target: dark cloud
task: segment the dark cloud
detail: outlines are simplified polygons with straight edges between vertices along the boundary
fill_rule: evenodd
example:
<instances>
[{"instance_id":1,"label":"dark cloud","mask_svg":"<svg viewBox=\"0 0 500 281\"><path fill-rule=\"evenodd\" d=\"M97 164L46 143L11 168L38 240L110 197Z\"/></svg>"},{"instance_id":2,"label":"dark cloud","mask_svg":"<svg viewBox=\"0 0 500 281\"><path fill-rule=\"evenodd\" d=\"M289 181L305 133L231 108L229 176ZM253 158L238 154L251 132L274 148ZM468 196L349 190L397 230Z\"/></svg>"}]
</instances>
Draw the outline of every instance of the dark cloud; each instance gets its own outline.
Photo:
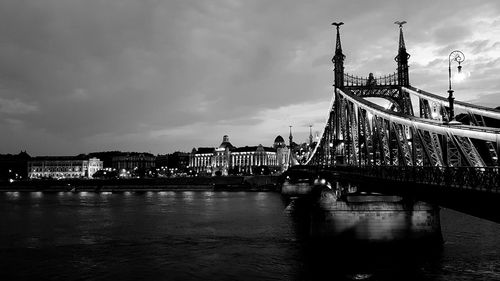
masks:
<instances>
[{"instance_id":1,"label":"dark cloud","mask_svg":"<svg viewBox=\"0 0 500 281\"><path fill-rule=\"evenodd\" d=\"M411 77L416 82L437 89L444 78L436 76L439 63L446 63L444 59L423 60L413 51L423 45L432 50L432 55L444 57L461 42L473 52L495 52L495 39L478 36L478 27L469 24L472 19L484 21L485 26L495 27L497 4L493 1L472 4L468 1L283 1L207 1L109 0L41 0L37 1L0 1L0 119L0 128L8 137L0 139L1 152L11 152L22 148L37 154L67 154L108 149L120 149L159 152L190 149L194 146L217 143L221 135L228 134L242 145L271 142L275 134L287 135L288 124L294 124L299 134L309 134L306 124L313 123L319 127L326 108L312 109L329 101L331 95L334 30L330 25L332 21L345 21L342 31L343 48L346 54L346 71L358 75L393 73L396 67L394 57L397 52L398 28L392 23L396 20L408 20L405 30L407 47L412 56ZM498 64L479 56L469 70L487 74L486 68L498 69ZM488 74L482 80L493 84L494 78ZM468 89L481 84L477 82L463 87ZM312 112L301 114L299 108L306 108Z\"/></svg>"}]
</instances>

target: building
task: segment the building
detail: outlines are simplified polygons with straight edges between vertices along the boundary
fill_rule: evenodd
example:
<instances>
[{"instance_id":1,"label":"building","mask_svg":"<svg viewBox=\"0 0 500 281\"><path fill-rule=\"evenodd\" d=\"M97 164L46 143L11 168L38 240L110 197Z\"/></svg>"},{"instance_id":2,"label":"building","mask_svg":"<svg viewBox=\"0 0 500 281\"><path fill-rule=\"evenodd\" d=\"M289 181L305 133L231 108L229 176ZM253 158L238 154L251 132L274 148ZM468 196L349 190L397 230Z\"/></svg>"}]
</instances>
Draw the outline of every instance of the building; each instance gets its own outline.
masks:
<instances>
[{"instance_id":1,"label":"building","mask_svg":"<svg viewBox=\"0 0 500 281\"><path fill-rule=\"evenodd\" d=\"M285 143L284 139L279 134L275 139L274 141L273 148L276 149L276 158L278 170L278 172L283 172L287 170L289 166L290 162L290 150Z\"/></svg>"},{"instance_id":2,"label":"building","mask_svg":"<svg viewBox=\"0 0 500 281\"><path fill-rule=\"evenodd\" d=\"M126 152L116 151L106 151L102 152L93 152L88 154L89 157L93 157L98 158L102 161L103 161L103 166L106 170L106 168L111 168L114 166L113 165L112 161L113 157L125 155L127 154Z\"/></svg>"},{"instance_id":3,"label":"building","mask_svg":"<svg viewBox=\"0 0 500 281\"><path fill-rule=\"evenodd\" d=\"M169 169L173 169L179 172L186 172L188 168L189 164L190 157L190 153L184 152L175 152L171 154L170 153L167 162L167 166Z\"/></svg>"},{"instance_id":4,"label":"building","mask_svg":"<svg viewBox=\"0 0 500 281\"><path fill-rule=\"evenodd\" d=\"M180 152L179 151L169 154L157 155L155 161L156 169L161 176L177 174L189 173L190 157L191 153L185 152Z\"/></svg>"},{"instance_id":5,"label":"building","mask_svg":"<svg viewBox=\"0 0 500 281\"><path fill-rule=\"evenodd\" d=\"M69 178L92 178L93 174L99 170L103 169L103 162L97 158L93 157L91 158L85 155L80 155L76 156L48 156L34 157L28 161L28 177L31 179L52 178L56 179Z\"/></svg>"},{"instance_id":6,"label":"building","mask_svg":"<svg viewBox=\"0 0 500 281\"><path fill-rule=\"evenodd\" d=\"M257 168L262 168L266 167L274 171L278 168L277 153L276 149L269 147L265 147L259 144L258 146L253 146L251 147L247 146L235 149L231 152L231 156L230 167L238 173L251 174L255 174Z\"/></svg>"},{"instance_id":7,"label":"building","mask_svg":"<svg viewBox=\"0 0 500 281\"><path fill-rule=\"evenodd\" d=\"M260 173L261 171L278 172L285 171L288 167L288 150L282 137L278 136L275 140L273 147L266 147L261 145L255 146L236 147L231 144L227 135L225 135L219 147L207 147L193 148L190 159L189 167L197 174L206 175L252 174Z\"/></svg>"},{"instance_id":8,"label":"building","mask_svg":"<svg viewBox=\"0 0 500 281\"><path fill-rule=\"evenodd\" d=\"M113 168L119 171L125 170L126 171L136 170L138 169L145 170L156 167L155 166L156 157L153 154L149 153L127 152L123 152L120 154L112 157L112 168Z\"/></svg>"},{"instance_id":9,"label":"building","mask_svg":"<svg viewBox=\"0 0 500 281\"><path fill-rule=\"evenodd\" d=\"M155 166L157 169L168 168L168 166L169 154L157 154L155 160Z\"/></svg>"},{"instance_id":10,"label":"building","mask_svg":"<svg viewBox=\"0 0 500 281\"><path fill-rule=\"evenodd\" d=\"M0 154L0 181L18 180L27 178L27 169L28 161L32 158L26 151L22 151L18 154Z\"/></svg>"},{"instance_id":11,"label":"building","mask_svg":"<svg viewBox=\"0 0 500 281\"><path fill-rule=\"evenodd\" d=\"M215 152L215 148L205 147L201 147L197 149L193 148L191 153L190 162L189 166L194 170L195 174L202 175L212 175L212 164Z\"/></svg>"}]
</instances>

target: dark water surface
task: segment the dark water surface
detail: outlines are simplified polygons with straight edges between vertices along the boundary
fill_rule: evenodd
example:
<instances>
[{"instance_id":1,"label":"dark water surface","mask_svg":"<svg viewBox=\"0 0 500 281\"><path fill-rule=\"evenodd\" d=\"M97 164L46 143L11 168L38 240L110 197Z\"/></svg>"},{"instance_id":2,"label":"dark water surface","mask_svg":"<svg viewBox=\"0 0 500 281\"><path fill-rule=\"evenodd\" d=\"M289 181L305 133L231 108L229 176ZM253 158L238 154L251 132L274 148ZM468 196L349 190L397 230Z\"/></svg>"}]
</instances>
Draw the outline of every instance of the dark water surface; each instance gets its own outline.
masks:
<instances>
[{"instance_id":1,"label":"dark water surface","mask_svg":"<svg viewBox=\"0 0 500 281\"><path fill-rule=\"evenodd\" d=\"M341 245L324 245L308 237L302 221L284 212L286 204L278 193L262 192L160 192L99 194L93 193L30 193L0 192L0 280L239 280L500 280L500 225L445 209L441 209L441 222L445 242L442 246L416 247L403 247L391 245L364 248Z\"/></svg>"}]
</instances>

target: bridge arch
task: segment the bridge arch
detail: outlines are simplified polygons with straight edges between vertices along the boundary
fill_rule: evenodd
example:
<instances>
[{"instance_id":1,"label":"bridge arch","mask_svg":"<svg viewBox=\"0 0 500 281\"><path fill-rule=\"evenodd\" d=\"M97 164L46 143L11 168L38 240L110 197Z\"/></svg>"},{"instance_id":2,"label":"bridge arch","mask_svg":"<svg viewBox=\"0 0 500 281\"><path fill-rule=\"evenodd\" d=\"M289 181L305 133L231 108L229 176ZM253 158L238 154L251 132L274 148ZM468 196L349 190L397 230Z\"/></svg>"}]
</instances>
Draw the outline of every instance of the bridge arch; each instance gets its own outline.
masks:
<instances>
[{"instance_id":1,"label":"bridge arch","mask_svg":"<svg viewBox=\"0 0 500 281\"><path fill-rule=\"evenodd\" d=\"M346 57L342 52L340 33L340 27L344 23L333 23L336 27L336 43L335 54L332 60L334 64L334 88L346 89L361 97L376 97L386 99L393 103L395 110L411 115L413 111L408 93L401 90L403 86L407 87L410 85L409 81L408 60L410 56L406 51L402 26L407 22L398 22L399 28L399 44L398 53L395 59L398 65L395 73L374 77L373 73L369 73L367 77L363 77L352 75L344 71L344 61Z\"/></svg>"},{"instance_id":2,"label":"bridge arch","mask_svg":"<svg viewBox=\"0 0 500 281\"><path fill-rule=\"evenodd\" d=\"M375 77L371 74L364 78L345 73L343 64L345 56L342 52L340 37L340 26L344 23L333 23L336 27L336 41L335 54L332 60L334 64L334 93L320 138L306 163L325 166L349 165L356 166L388 166L471 167L499 166L500 142L500 129L487 128L479 121L473 126L443 122L446 118L446 99L409 86L408 63L409 55L406 51L402 27L403 23L397 22L400 32L398 54L395 59L398 64L397 72L389 75ZM458 102L455 106L465 108L476 121L484 118L493 118L500 121L500 111ZM367 100L371 97L382 98L391 102L394 106L389 111ZM414 116L410 94L420 99L420 116ZM429 112L429 103L439 106L441 118L433 118Z\"/></svg>"}]
</instances>

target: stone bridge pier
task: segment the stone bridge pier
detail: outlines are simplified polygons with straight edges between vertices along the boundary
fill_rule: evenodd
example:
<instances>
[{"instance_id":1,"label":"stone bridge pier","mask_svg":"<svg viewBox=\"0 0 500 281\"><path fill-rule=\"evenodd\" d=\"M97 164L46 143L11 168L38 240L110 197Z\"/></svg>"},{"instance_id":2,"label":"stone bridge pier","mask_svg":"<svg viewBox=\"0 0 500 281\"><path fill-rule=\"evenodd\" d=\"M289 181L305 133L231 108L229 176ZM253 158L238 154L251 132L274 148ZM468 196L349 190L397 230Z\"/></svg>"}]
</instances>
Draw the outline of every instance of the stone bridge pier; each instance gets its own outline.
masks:
<instances>
[{"instance_id":1,"label":"stone bridge pier","mask_svg":"<svg viewBox=\"0 0 500 281\"><path fill-rule=\"evenodd\" d=\"M334 182L326 180L319 175L313 175L314 180L310 181L309 189L306 189L304 184L300 183L297 194L291 194L293 184L286 183L283 195L291 200L285 211L292 216L299 216L307 219L301 221L307 224L308 234L313 238L358 242L423 242L442 243L440 220L440 209L437 205L395 195L387 195L376 193L360 192L356 185L338 180ZM310 191L304 194L304 190Z\"/></svg>"}]
</instances>

